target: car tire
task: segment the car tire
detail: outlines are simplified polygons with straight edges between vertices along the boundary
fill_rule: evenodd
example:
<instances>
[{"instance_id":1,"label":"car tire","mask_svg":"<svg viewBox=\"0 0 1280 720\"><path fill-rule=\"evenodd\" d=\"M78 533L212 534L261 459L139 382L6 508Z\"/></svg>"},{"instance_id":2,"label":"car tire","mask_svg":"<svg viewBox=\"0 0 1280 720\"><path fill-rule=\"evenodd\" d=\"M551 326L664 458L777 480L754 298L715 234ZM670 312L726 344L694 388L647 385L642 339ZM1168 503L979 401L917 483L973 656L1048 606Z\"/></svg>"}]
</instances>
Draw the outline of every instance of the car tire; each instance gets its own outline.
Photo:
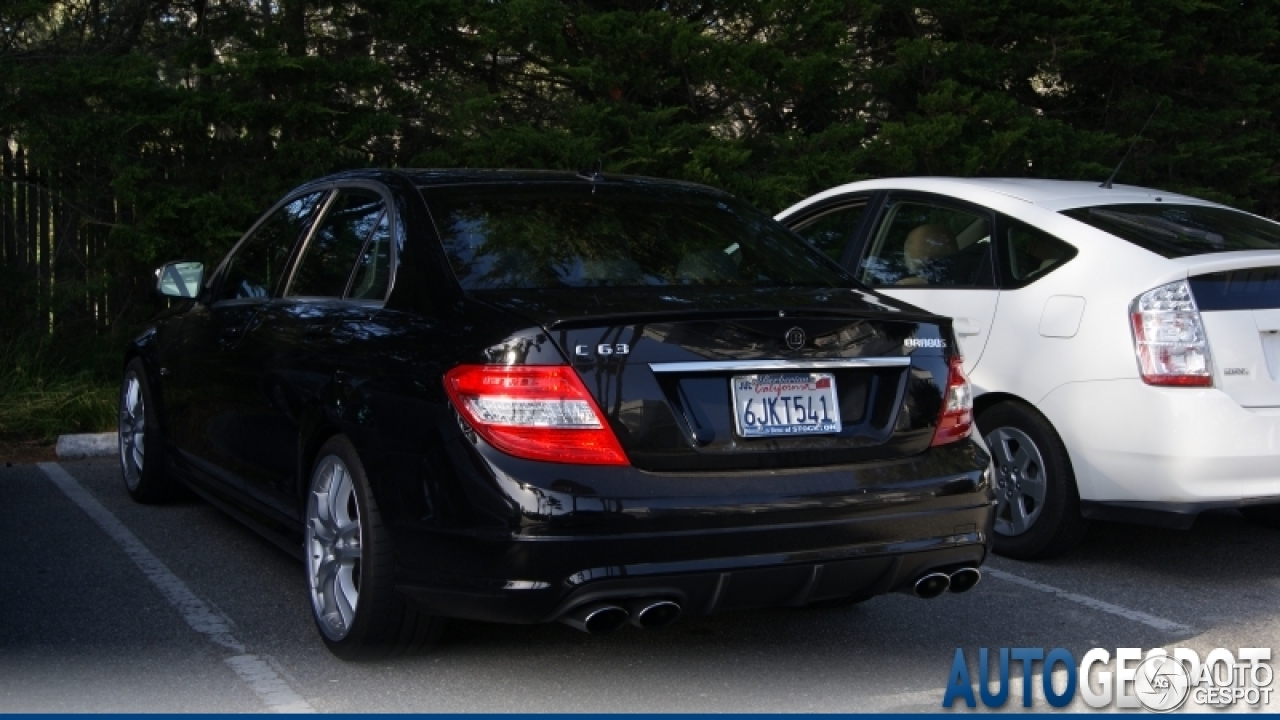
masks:
<instances>
[{"instance_id":1,"label":"car tire","mask_svg":"<svg viewBox=\"0 0 1280 720\"><path fill-rule=\"evenodd\" d=\"M1014 402L1002 402L985 410L977 419L977 424L992 454L998 505L994 530L994 549L997 554L1020 560L1043 560L1063 554L1077 545L1085 535L1090 522L1081 515L1079 496L1069 456L1058 434L1041 414L1029 406Z\"/></svg>"},{"instance_id":2,"label":"car tire","mask_svg":"<svg viewBox=\"0 0 1280 720\"><path fill-rule=\"evenodd\" d=\"M373 659L415 653L437 639L443 629L443 619L417 612L394 589L394 563L391 536L384 526L366 474L354 447L345 436L336 436L328 440L318 452L307 493L304 544L307 578L313 618L322 639L332 653L343 660Z\"/></svg>"},{"instance_id":3,"label":"car tire","mask_svg":"<svg viewBox=\"0 0 1280 720\"><path fill-rule=\"evenodd\" d=\"M162 429L158 420L145 366L141 358L134 358L126 365L120 391L118 421L118 442L121 470L127 492L134 501L145 504L154 504L170 498L173 494L173 484L165 471L162 447Z\"/></svg>"},{"instance_id":4,"label":"car tire","mask_svg":"<svg viewBox=\"0 0 1280 720\"><path fill-rule=\"evenodd\" d=\"M1266 504L1264 505L1253 505L1240 507L1239 510L1242 515L1251 522L1262 526L1280 529L1280 504Z\"/></svg>"}]
</instances>

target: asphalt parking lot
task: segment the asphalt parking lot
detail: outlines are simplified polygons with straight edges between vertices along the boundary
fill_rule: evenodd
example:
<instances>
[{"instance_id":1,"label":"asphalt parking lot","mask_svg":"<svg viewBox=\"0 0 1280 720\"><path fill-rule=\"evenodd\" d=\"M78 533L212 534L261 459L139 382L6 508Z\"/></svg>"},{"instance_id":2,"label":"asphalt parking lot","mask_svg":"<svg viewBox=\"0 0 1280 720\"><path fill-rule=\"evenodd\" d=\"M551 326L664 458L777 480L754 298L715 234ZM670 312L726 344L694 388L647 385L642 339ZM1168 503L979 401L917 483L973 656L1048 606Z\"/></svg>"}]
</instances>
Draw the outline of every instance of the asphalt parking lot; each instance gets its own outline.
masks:
<instances>
[{"instance_id":1,"label":"asphalt parking lot","mask_svg":"<svg viewBox=\"0 0 1280 720\"><path fill-rule=\"evenodd\" d=\"M300 563L197 498L157 507L136 506L125 494L114 459L0 467L0 711L107 711L532 712L938 711L955 648L1066 647L1079 660L1090 647L1190 647L1203 657L1211 648L1280 647L1280 532L1251 525L1233 511L1206 515L1188 532L1098 523L1079 550L1052 563L1026 564L997 557L986 566L987 577L973 592L927 601L896 594L846 609L786 609L725 613L651 633L628 627L605 637L588 636L562 625L504 626L455 621L439 645L418 656L374 663L346 664L327 653L311 624ZM1017 692L1007 709L1021 710Z\"/></svg>"}]
</instances>

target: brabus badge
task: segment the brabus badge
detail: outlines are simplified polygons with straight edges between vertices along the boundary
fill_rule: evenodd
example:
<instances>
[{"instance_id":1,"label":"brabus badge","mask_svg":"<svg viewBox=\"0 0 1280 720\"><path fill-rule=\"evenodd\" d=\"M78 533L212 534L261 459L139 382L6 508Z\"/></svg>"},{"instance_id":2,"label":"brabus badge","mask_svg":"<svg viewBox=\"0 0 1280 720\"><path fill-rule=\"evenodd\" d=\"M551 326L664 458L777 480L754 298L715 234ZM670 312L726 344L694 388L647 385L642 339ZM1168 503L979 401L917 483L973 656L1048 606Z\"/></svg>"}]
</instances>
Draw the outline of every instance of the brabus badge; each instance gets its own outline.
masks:
<instances>
[{"instance_id":1,"label":"brabus badge","mask_svg":"<svg viewBox=\"0 0 1280 720\"><path fill-rule=\"evenodd\" d=\"M789 348L793 350L798 350L804 346L806 339L805 331L798 327L793 327L787 331L784 337L786 343Z\"/></svg>"}]
</instances>

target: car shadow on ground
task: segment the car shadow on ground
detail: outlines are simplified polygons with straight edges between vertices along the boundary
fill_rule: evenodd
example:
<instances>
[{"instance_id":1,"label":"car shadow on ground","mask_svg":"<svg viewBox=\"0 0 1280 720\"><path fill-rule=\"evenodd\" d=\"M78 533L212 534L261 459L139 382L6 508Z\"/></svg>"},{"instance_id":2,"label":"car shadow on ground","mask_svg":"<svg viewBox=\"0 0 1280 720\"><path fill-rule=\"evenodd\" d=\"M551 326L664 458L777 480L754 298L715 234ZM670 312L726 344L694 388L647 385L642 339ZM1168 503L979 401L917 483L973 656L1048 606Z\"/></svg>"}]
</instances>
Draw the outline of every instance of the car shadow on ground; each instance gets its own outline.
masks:
<instances>
[{"instance_id":1,"label":"car shadow on ground","mask_svg":"<svg viewBox=\"0 0 1280 720\"><path fill-rule=\"evenodd\" d=\"M1133 569L1173 579L1192 577L1207 580L1255 582L1260 579L1280 579L1280 529L1270 528L1248 521L1236 510L1217 510L1203 513L1189 530L1180 530L1140 525L1094 521L1081 545L1061 557L1034 565L1045 568Z\"/></svg>"}]
</instances>

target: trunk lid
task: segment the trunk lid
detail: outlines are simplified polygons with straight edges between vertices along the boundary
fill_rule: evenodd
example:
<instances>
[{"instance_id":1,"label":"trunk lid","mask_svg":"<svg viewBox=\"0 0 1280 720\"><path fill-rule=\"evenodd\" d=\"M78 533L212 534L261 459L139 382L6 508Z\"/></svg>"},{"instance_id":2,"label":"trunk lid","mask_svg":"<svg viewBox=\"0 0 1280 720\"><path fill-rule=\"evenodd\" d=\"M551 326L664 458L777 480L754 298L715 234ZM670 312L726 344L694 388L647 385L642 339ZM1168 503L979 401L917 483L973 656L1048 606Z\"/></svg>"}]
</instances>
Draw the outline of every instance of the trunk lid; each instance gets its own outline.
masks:
<instances>
[{"instance_id":1,"label":"trunk lid","mask_svg":"<svg viewBox=\"0 0 1280 720\"><path fill-rule=\"evenodd\" d=\"M949 320L858 289L725 289L662 287L644 288L507 290L476 293L477 297L542 325L570 362L606 416L633 465L649 471L720 471L830 465L907 456L929 447L947 379L947 359L953 343ZM763 414L759 427L775 431L822 426L823 432L749 437L739 405ZM839 427L819 421L824 409L838 412ZM734 382L739 383L739 404L735 405Z\"/></svg>"},{"instance_id":2,"label":"trunk lid","mask_svg":"<svg viewBox=\"0 0 1280 720\"><path fill-rule=\"evenodd\" d=\"M1280 407L1280 251L1254 251L1182 258L1176 262L1187 266L1189 284L1201 314L1214 366L1214 383L1243 407Z\"/></svg>"}]
</instances>

